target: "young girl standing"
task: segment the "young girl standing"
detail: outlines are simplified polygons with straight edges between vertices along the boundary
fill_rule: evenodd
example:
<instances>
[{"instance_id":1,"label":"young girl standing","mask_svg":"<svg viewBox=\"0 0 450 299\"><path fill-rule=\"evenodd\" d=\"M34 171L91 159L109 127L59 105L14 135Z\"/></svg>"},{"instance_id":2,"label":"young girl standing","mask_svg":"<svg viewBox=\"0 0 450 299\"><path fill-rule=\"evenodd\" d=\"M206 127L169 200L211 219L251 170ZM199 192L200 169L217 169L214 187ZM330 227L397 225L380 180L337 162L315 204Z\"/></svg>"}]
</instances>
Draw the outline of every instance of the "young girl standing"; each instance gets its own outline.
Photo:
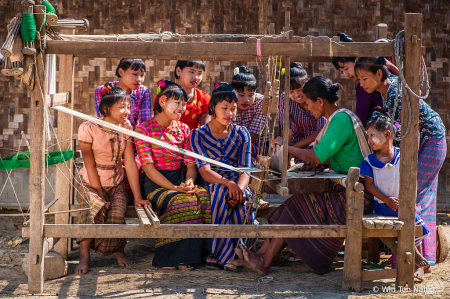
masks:
<instances>
[{"instance_id":1,"label":"young girl standing","mask_svg":"<svg viewBox=\"0 0 450 299\"><path fill-rule=\"evenodd\" d=\"M195 186L194 181L197 176L197 169L192 158L149 143L139 139L136 142L137 152L143 169L145 173L144 190L145 196L151 203L162 224L211 224L211 215L210 196L206 190ZM158 82L159 87L155 107L158 114L138 127L135 132L140 133L190 151L190 131L187 125L179 121L186 109L187 95L181 86L168 80ZM202 239L180 238L160 238L155 240L155 255L152 262L153 266L168 270L180 269L185 270L193 270L192 265L202 261L202 249L210 250L210 244L204 243ZM186 176L182 173L181 161L186 165L187 171Z\"/></svg>"},{"instance_id":2,"label":"young girl standing","mask_svg":"<svg viewBox=\"0 0 450 299\"><path fill-rule=\"evenodd\" d=\"M175 68L175 77L178 81L178 83L184 90L187 94L188 99L187 102L186 110L181 117L180 121L188 125L191 130L195 129L208 122L210 118L208 115L208 107L210 96L196 87L202 82L203 73L205 70L205 64L201 61L177 61Z\"/></svg>"},{"instance_id":3,"label":"young girl standing","mask_svg":"<svg viewBox=\"0 0 450 299\"><path fill-rule=\"evenodd\" d=\"M237 112L234 123L240 126L246 127L250 134L251 140L251 151L252 163L256 164L258 154L263 152L263 150L267 148L268 129L264 132L267 121L267 115L262 114L262 109L264 96L256 92L257 86L255 76L244 66L239 66L234 69L234 75L231 83L238 95ZM266 137L264 139L264 133Z\"/></svg>"},{"instance_id":4,"label":"young girl standing","mask_svg":"<svg viewBox=\"0 0 450 299\"><path fill-rule=\"evenodd\" d=\"M237 167L250 167L250 135L246 128L237 125L231 122L236 115L237 105L237 96L233 87L227 83L221 83L214 89L209 106L209 113L212 117L211 121L192 132L191 141L193 151L206 157ZM254 211L246 211L245 204L253 196L248 186L250 177L246 174L220 169L214 170L209 163L196 159L197 166L211 196L212 224L251 224L254 217ZM207 259L208 266L220 269L234 256L234 249L237 244L237 239L214 238L212 245L212 255Z\"/></svg>"},{"instance_id":5,"label":"young girl standing","mask_svg":"<svg viewBox=\"0 0 450 299\"><path fill-rule=\"evenodd\" d=\"M368 142L374 152L367 156L360 166L360 173L365 179L364 183L367 190L374 195L374 203L373 205L375 214L398 217L398 204L400 176L400 149L393 145L396 128L388 117L377 111L375 111L372 118L368 122L366 129L369 137ZM415 221L416 225L422 225L423 231L423 236L415 238L416 249L415 250L416 278L423 280L423 268L429 265L427 261L422 255L422 240L430 234L429 229L416 212L415 215Z\"/></svg>"},{"instance_id":6,"label":"young girl standing","mask_svg":"<svg viewBox=\"0 0 450 299\"><path fill-rule=\"evenodd\" d=\"M138 169L135 162L132 138L86 121L79 128L78 137L83 158L84 165L80 172L82 182L78 188L78 194L77 199L81 208L92 208L88 210L79 213L79 224L125 224L125 213L127 205L127 197L123 181L124 173L121 159L123 154L125 159L125 168L130 179L130 184L135 200L135 206L149 205L148 201L142 199L139 186ZM130 96L122 89L111 83L106 83L101 90L102 99L98 108L104 117L104 121L130 129L132 128L128 120L130 113ZM90 261L90 248L94 249L98 255L106 256L114 253L120 266L128 266L132 264L125 254L124 250L126 239L97 238L95 239L86 238L76 240L80 245L80 251L81 261L75 270L75 274L83 274L88 272Z\"/></svg>"},{"instance_id":7,"label":"young girl standing","mask_svg":"<svg viewBox=\"0 0 450 299\"><path fill-rule=\"evenodd\" d=\"M431 231L431 236L425 239L423 245L424 256L430 265L434 265L436 258L436 202L438 175L446 156L447 149L445 133L445 127L439 115L424 101L420 98L419 105L419 131L420 137L418 157L417 182L417 195L416 206L417 212ZM401 125L401 116L402 106L401 95L402 89L400 86L400 95L396 101L396 95L398 80L397 76L390 76L386 64L386 60L382 57L363 57L358 59L355 65L355 73L360 81L361 86L369 93L377 91L383 96L384 103L393 119L393 120ZM424 272L431 272L430 267Z\"/></svg>"},{"instance_id":8,"label":"young girl standing","mask_svg":"<svg viewBox=\"0 0 450 299\"><path fill-rule=\"evenodd\" d=\"M113 83L115 86L125 90L128 95L130 95L130 113L129 120L133 128L136 128L139 124L144 122L151 118L151 99L149 91L147 87L142 85L145 74L145 65L143 61L139 59L130 59L122 58L119 63L116 70L116 75L119 79ZM99 105L102 99L102 95L101 91L103 86L96 87L95 96L95 105L98 118L102 115Z\"/></svg>"}]
</instances>

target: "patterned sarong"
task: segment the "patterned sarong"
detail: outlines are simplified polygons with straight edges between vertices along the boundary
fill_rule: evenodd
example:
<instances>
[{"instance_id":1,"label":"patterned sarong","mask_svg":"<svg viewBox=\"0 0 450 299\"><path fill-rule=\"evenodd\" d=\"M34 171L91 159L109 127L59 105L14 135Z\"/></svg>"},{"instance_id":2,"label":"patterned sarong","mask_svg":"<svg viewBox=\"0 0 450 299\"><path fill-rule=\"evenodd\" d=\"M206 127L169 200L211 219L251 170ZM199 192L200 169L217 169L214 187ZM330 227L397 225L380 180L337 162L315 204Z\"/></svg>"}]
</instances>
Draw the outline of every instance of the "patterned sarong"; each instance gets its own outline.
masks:
<instances>
[{"instance_id":1,"label":"patterned sarong","mask_svg":"<svg viewBox=\"0 0 450 299\"><path fill-rule=\"evenodd\" d=\"M105 212L103 208L104 202L95 190L85 183L84 183L78 187L77 200L80 205L80 208L91 208L90 210L80 211L79 214L78 224L125 224L125 215L127 204L127 196L125 187L123 181L119 185L111 187L103 187L102 190L106 201L111 203L109 209ZM118 252L123 252L126 244L126 239L122 238L97 238L91 240L91 248L95 250L96 253L102 256L106 256ZM81 242L83 239L77 239L77 243Z\"/></svg>"}]
</instances>

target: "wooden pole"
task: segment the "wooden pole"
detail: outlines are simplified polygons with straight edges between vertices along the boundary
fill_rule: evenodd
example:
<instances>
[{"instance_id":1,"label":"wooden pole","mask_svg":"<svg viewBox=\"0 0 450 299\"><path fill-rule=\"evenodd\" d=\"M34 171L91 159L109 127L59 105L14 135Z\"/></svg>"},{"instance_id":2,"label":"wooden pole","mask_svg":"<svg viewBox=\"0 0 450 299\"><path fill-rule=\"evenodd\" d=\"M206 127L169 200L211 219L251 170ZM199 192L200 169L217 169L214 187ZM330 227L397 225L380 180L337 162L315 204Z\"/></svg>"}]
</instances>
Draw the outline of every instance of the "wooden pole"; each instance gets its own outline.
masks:
<instances>
[{"instance_id":1,"label":"wooden pole","mask_svg":"<svg viewBox=\"0 0 450 299\"><path fill-rule=\"evenodd\" d=\"M31 93L31 109L30 144L30 173L29 182L30 204L30 241L29 250L30 266L28 278L28 290L33 293L42 293L44 280L44 225L45 219L44 215L45 195L45 141L44 118L45 107L44 102L45 90L46 86L45 82L44 61L45 54L43 50L36 56L35 86ZM44 14L36 14L34 15L38 31L44 20ZM46 11L46 7L42 5L35 5L35 11ZM44 39L46 29L44 24L40 33L41 38Z\"/></svg>"},{"instance_id":2,"label":"wooden pole","mask_svg":"<svg viewBox=\"0 0 450 299\"><path fill-rule=\"evenodd\" d=\"M73 163L70 161L59 166L59 169L56 173L56 189L55 196L58 200L55 204L55 211L66 211L70 209L71 183L69 180L73 172ZM69 104L63 105L73 110L74 66L74 59L73 55L59 55L59 79L58 92L69 92ZM57 135L60 147L56 150L63 150L72 149L73 122L73 118L71 115L64 113L58 113L57 122ZM68 251L68 240L64 237L55 245L54 249L67 259ZM55 224L69 224L69 213L55 214Z\"/></svg>"},{"instance_id":3,"label":"wooden pole","mask_svg":"<svg viewBox=\"0 0 450 299\"><path fill-rule=\"evenodd\" d=\"M267 14L266 10L267 6L267 0L259 0L259 34L265 35L266 33L267 35L267 27L266 29L267 23Z\"/></svg>"},{"instance_id":4,"label":"wooden pole","mask_svg":"<svg viewBox=\"0 0 450 299\"><path fill-rule=\"evenodd\" d=\"M400 181L401 191L399 195L399 220L404 222L398 238L397 265L397 273L396 286L404 286L406 283L411 290L414 286L414 220L417 192L417 172L418 150L419 110L419 99L415 97L403 87L402 94L402 127L406 128L409 115L411 115L411 126L408 134L401 142ZM419 83L421 60L422 14L405 14L405 41L406 47L405 51L404 72L406 81L413 91L419 95ZM407 91L411 104L411 113L409 113L406 96ZM406 260L408 253L412 254L412 261L407 264Z\"/></svg>"},{"instance_id":5,"label":"wooden pole","mask_svg":"<svg viewBox=\"0 0 450 299\"><path fill-rule=\"evenodd\" d=\"M286 32L290 30L290 8L288 7L286 7L285 14L285 22L284 31Z\"/></svg>"},{"instance_id":6,"label":"wooden pole","mask_svg":"<svg viewBox=\"0 0 450 299\"><path fill-rule=\"evenodd\" d=\"M284 110L284 119L279 120L284 122L283 139L283 161L281 183L281 187L287 187L288 184L287 179L287 169L288 169L287 165L289 165L288 157L289 137L288 139L289 133L289 107L290 99L289 95L290 85L290 57L286 55L285 60L285 79Z\"/></svg>"},{"instance_id":7,"label":"wooden pole","mask_svg":"<svg viewBox=\"0 0 450 299\"><path fill-rule=\"evenodd\" d=\"M387 31L388 27L387 24L381 23L376 26L375 34L376 36L376 40L383 38L387 38Z\"/></svg>"},{"instance_id":8,"label":"wooden pole","mask_svg":"<svg viewBox=\"0 0 450 299\"><path fill-rule=\"evenodd\" d=\"M361 283L361 267L362 245L362 220L364 207L363 192L355 192L354 187L355 183L358 181L360 172L359 168L352 167L349 170L347 178L346 199L346 220L347 232L345 242L344 270L343 287L344 290L359 291Z\"/></svg>"}]
</instances>

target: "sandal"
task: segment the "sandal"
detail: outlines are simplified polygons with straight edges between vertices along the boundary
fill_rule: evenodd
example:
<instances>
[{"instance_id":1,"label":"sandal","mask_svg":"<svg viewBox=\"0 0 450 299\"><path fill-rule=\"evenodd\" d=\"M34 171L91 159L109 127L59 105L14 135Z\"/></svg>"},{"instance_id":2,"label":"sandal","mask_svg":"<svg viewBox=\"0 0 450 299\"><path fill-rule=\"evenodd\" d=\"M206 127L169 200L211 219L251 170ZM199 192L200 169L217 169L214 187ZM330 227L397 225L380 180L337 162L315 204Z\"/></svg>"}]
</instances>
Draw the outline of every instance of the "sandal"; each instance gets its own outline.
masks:
<instances>
[{"instance_id":1,"label":"sandal","mask_svg":"<svg viewBox=\"0 0 450 299\"><path fill-rule=\"evenodd\" d=\"M223 266L226 271L228 271L239 272L239 268L235 265L228 263L224 266Z\"/></svg>"},{"instance_id":2,"label":"sandal","mask_svg":"<svg viewBox=\"0 0 450 299\"><path fill-rule=\"evenodd\" d=\"M270 204L270 203L261 199L260 198L258 210L263 210L269 208Z\"/></svg>"},{"instance_id":3,"label":"sandal","mask_svg":"<svg viewBox=\"0 0 450 299\"><path fill-rule=\"evenodd\" d=\"M161 270L177 270L177 267L160 267L162 268L158 268Z\"/></svg>"},{"instance_id":4,"label":"sandal","mask_svg":"<svg viewBox=\"0 0 450 299\"><path fill-rule=\"evenodd\" d=\"M217 258L214 254L210 254L207 258L208 259L213 259L217 261L215 262L206 262L206 269L213 270L223 270L224 268L224 266L219 262Z\"/></svg>"}]
</instances>

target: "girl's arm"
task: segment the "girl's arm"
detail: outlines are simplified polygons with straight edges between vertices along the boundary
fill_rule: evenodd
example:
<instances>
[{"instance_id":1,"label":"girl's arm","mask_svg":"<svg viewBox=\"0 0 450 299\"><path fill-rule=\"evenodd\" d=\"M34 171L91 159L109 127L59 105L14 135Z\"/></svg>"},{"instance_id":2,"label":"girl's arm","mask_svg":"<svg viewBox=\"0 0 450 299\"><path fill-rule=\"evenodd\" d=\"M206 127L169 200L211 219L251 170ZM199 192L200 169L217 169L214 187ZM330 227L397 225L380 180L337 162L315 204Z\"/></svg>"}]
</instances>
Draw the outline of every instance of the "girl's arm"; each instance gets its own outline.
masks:
<instances>
[{"instance_id":1,"label":"girl's arm","mask_svg":"<svg viewBox=\"0 0 450 299\"><path fill-rule=\"evenodd\" d=\"M388 207L395 211L398 209L398 199L394 197L389 197L387 196L383 193L374 185L374 181L371 177L365 176L364 177L364 184L367 190L373 195L384 202Z\"/></svg>"},{"instance_id":2,"label":"girl's arm","mask_svg":"<svg viewBox=\"0 0 450 299\"><path fill-rule=\"evenodd\" d=\"M388 60L386 59L385 58L386 62L386 66L388 69L393 75L397 76L399 75L399 71L397 67Z\"/></svg>"},{"instance_id":3,"label":"girl's arm","mask_svg":"<svg viewBox=\"0 0 450 299\"><path fill-rule=\"evenodd\" d=\"M84 165L85 169L86 167L89 183L89 184L97 193L102 199L105 203L107 201L106 200L103 194L102 189L100 178L97 169L96 169L94 156L91 144L81 143L80 141L80 147L82 154Z\"/></svg>"},{"instance_id":4,"label":"girl's arm","mask_svg":"<svg viewBox=\"0 0 450 299\"><path fill-rule=\"evenodd\" d=\"M126 147L124 153L124 160L125 168L130 186L134 197L135 206L141 207L139 206L147 205L152 206L148 200L143 200L142 195L140 190L139 179L139 172L136 163L134 155L133 144L133 140L130 136L130 139L126 143Z\"/></svg>"},{"instance_id":5,"label":"girl's arm","mask_svg":"<svg viewBox=\"0 0 450 299\"><path fill-rule=\"evenodd\" d=\"M187 193L193 193L196 191L193 191L191 187L186 187L183 182L180 186L176 186L173 184L157 170L154 166L154 164L147 164L143 166L144 171L149 178L155 183L161 187L166 189Z\"/></svg>"}]
</instances>

